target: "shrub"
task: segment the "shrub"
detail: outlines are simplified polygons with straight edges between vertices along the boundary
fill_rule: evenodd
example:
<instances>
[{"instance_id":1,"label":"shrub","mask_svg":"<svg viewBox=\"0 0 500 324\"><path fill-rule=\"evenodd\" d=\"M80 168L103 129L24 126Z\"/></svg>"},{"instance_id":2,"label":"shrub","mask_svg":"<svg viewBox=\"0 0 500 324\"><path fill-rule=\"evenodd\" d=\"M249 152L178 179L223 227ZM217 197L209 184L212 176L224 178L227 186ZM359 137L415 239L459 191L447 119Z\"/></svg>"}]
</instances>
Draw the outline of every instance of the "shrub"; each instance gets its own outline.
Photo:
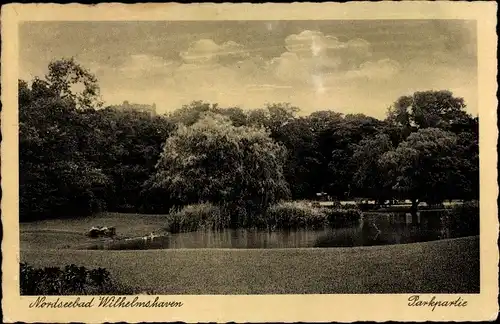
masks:
<instances>
[{"instance_id":1,"label":"shrub","mask_svg":"<svg viewBox=\"0 0 500 324\"><path fill-rule=\"evenodd\" d=\"M220 230L229 227L230 223L230 217L224 210L218 206L207 203L201 203L199 204L188 205L180 209L171 211L168 217L168 221L167 230L172 233L195 231L205 229Z\"/></svg>"},{"instance_id":2,"label":"shrub","mask_svg":"<svg viewBox=\"0 0 500 324\"><path fill-rule=\"evenodd\" d=\"M268 227L273 229L276 228L323 228L329 226L333 227L344 226L355 224L362 219L362 212L355 206L344 206L331 208L327 207L320 207L316 204L305 201L291 201L287 202L282 202L274 205L269 208L266 215Z\"/></svg>"},{"instance_id":3,"label":"shrub","mask_svg":"<svg viewBox=\"0 0 500 324\"><path fill-rule=\"evenodd\" d=\"M56 267L48 267L41 269L35 268L25 263L20 263L20 291L21 295L71 295L94 294L127 294L132 293L130 289L113 281L110 276L109 272L105 269L101 268L90 270L84 267L79 267L73 264L67 266L63 269Z\"/></svg>"},{"instance_id":4,"label":"shrub","mask_svg":"<svg viewBox=\"0 0 500 324\"><path fill-rule=\"evenodd\" d=\"M324 212L331 227L332 226L346 226L359 223L358 222L364 217L360 209L356 207L351 207L349 208L324 208Z\"/></svg>"},{"instance_id":5,"label":"shrub","mask_svg":"<svg viewBox=\"0 0 500 324\"><path fill-rule=\"evenodd\" d=\"M322 228L328 225L328 222L325 214L322 208L315 207L303 201L292 201L288 202L281 202L270 207L266 212L268 227L273 229L278 228L283 228L287 229L296 228Z\"/></svg>"},{"instance_id":6,"label":"shrub","mask_svg":"<svg viewBox=\"0 0 500 324\"><path fill-rule=\"evenodd\" d=\"M456 205L449 209L448 209L442 214L441 219L444 227L448 229L453 233L460 236L469 235L479 235L480 219L479 205L478 201L470 201L460 205Z\"/></svg>"}]
</instances>

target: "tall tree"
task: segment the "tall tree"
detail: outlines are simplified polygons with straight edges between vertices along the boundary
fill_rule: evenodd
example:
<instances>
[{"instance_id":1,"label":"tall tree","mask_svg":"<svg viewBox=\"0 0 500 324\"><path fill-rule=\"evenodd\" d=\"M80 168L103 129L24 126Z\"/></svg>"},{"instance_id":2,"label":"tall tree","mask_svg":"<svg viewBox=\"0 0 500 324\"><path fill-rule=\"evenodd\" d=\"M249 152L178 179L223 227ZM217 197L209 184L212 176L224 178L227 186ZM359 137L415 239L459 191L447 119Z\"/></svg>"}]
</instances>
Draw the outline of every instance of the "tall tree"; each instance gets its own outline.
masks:
<instances>
[{"instance_id":1,"label":"tall tree","mask_svg":"<svg viewBox=\"0 0 500 324\"><path fill-rule=\"evenodd\" d=\"M88 125L81 123L81 115L71 97L62 98L46 80L34 79L31 89L25 81L19 81L19 118L20 216L21 220L28 220L58 216L71 216L91 213L104 207L103 196L106 188L109 184L109 180L98 166L86 158L84 135L92 132Z\"/></svg>"},{"instance_id":2,"label":"tall tree","mask_svg":"<svg viewBox=\"0 0 500 324\"><path fill-rule=\"evenodd\" d=\"M245 126L249 125L247 113L242 109L238 107L229 107L227 108L219 108L215 110L216 112L220 114L228 117L231 121L233 125L238 127L241 126Z\"/></svg>"},{"instance_id":3,"label":"tall tree","mask_svg":"<svg viewBox=\"0 0 500 324\"><path fill-rule=\"evenodd\" d=\"M288 152L286 166L284 171L286 179L289 184L294 199L312 199L320 189L318 183L322 176L320 171L322 159L318 147L317 138L309 119L301 117L292 119L285 123L278 128L274 130L273 138L286 147Z\"/></svg>"},{"instance_id":4,"label":"tall tree","mask_svg":"<svg viewBox=\"0 0 500 324\"><path fill-rule=\"evenodd\" d=\"M449 197L450 189L455 186L454 181L460 174L459 164L460 160L456 155L458 149L457 138L453 133L434 128L426 128L412 134L395 149L382 155L379 163L387 173L388 177L392 182L393 188L398 191L401 196L412 200L412 209L415 213L419 200L426 200L430 202L440 202Z\"/></svg>"},{"instance_id":5,"label":"tall tree","mask_svg":"<svg viewBox=\"0 0 500 324\"><path fill-rule=\"evenodd\" d=\"M100 96L100 89L95 75L83 67L72 58L64 58L57 60L51 61L48 66L48 73L45 78L49 86L50 91L61 98L68 98L76 104L78 108L98 108L102 106L102 102Z\"/></svg>"},{"instance_id":6,"label":"tall tree","mask_svg":"<svg viewBox=\"0 0 500 324\"><path fill-rule=\"evenodd\" d=\"M352 178L356 167L351 161L355 145L365 138L373 136L379 132L382 122L374 118L360 114L356 115L348 115L341 119L330 122L326 128L318 135L319 141L319 148L324 159L323 164L323 180L324 178L323 190L338 198L345 198L350 196Z\"/></svg>"},{"instance_id":7,"label":"tall tree","mask_svg":"<svg viewBox=\"0 0 500 324\"><path fill-rule=\"evenodd\" d=\"M93 143L88 151L95 154L89 154L88 158L96 161L102 169L113 181L113 189L107 196L108 210L115 211L139 211L142 205L148 203L145 197L141 197L142 185L150 176L160 155L165 140L174 129L174 125L166 118L162 116L151 116L147 113L130 111L117 111L113 109L104 109L86 113L85 123L93 125L93 131L87 134L89 143Z\"/></svg>"},{"instance_id":8,"label":"tall tree","mask_svg":"<svg viewBox=\"0 0 500 324\"><path fill-rule=\"evenodd\" d=\"M353 190L357 196L374 198L380 201L392 198L392 189L385 176L379 161L383 154L392 150L393 146L390 138L387 134L379 133L375 137L362 139L359 144L355 146L353 155L351 161L355 170L352 181L353 186Z\"/></svg>"},{"instance_id":9,"label":"tall tree","mask_svg":"<svg viewBox=\"0 0 500 324\"><path fill-rule=\"evenodd\" d=\"M250 215L262 213L268 205L288 195L288 187L283 175L283 167L285 160L285 149L273 141L267 132L262 129L247 126L235 127L226 116L209 114L191 126L180 125L175 133L167 139L154 174L147 184L150 190L163 190L169 193L169 197L164 198L177 205L201 202L211 202L224 205L232 211L232 225L250 225L255 221Z\"/></svg>"},{"instance_id":10,"label":"tall tree","mask_svg":"<svg viewBox=\"0 0 500 324\"><path fill-rule=\"evenodd\" d=\"M466 106L463 98L454 97L452 92L445 90L439 91L430 91L416 92L410 96L402 96L388 110L387 120L389 123L413 130L431 127L434 128L450 129L455 124L460 124L467 120L468 116L465 110Z\"/></svg>"},{"instance_id":11,"label":"tall tree","mask_svg":"<svg viewBox=\"0 0 500 324\"><path fill-rule=\"evenodd\" d=\"M212 104L201 101L192 101L189 105L185 105L169 114L167 115L171 121L176 124L182 124L186 126L192 125L198 121L207 113L217 113L219 109L218 104Z\"/></svg>"}]
</instances>

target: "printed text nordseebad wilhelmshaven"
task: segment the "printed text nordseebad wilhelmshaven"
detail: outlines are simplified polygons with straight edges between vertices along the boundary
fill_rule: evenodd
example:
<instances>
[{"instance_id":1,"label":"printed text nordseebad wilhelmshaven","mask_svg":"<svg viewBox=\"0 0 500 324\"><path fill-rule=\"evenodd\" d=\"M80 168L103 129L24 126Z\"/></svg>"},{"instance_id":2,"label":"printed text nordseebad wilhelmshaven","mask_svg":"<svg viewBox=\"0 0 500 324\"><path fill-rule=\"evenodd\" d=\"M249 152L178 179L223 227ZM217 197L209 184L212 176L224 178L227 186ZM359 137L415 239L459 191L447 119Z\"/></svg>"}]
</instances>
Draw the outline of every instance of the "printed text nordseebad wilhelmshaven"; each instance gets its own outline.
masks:
<instances>
[{"instance_id":1,"label":"printed text nordseebad wilhelmshaven","mask_svg":"<svg viewBox=\"0 0 500 324\"><path fill-rule=\"evenodd\" d=\"M29 305L30 308L85 308L100 307L117 308L121 307L125 308L129 308L133 307L138 308L154 308L177 307L182 307L184 303L177 301L162 301L157 295L154 300L141 300L141 298L137 296L133 297L102 296L97 298L97 303L96 301L96 297L84 298L77 297L72 300L65 300L58 297L53 299L49 299L42 295Z\"/></svg>"}]
</instances>

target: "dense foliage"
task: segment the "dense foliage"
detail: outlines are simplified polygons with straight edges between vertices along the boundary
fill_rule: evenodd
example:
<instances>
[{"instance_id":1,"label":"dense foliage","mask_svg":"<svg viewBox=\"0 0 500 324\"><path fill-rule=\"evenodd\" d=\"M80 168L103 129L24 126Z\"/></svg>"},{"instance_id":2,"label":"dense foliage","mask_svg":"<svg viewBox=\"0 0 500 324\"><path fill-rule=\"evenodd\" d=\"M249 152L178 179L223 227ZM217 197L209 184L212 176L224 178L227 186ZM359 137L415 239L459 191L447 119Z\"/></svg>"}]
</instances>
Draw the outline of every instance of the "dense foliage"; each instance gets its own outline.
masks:
<instances>
[{"instance_id":1,"label":"dense foliage","mask_svg":"<svg viewBox=\"0 0 500 324\"><path fill-rule=\"evenodd\" d=\"M288 201L279 203L270 207L267 212L265 218L267 228L272 229L295 229L299 228L318 229L329 227L343 226L357 224L362 220L362 214L360 210L356 208L329 208L314 206L311 202L305 201Z\"/></svg>"},{"instance_id":2,"label":"dense foliage","mask_svg":"<svg viewBox=\"0 0 500 324\"><path fill-rule=\"evenodd\" d=\"M196 101L166 115L154 116L145 113L101 107L97 79L72 59L51 62L46 78L19 82L20 219L24 221L53 217L72 217L89 214L102 210L165 213L179 211L186 205L210 203L227 211L232 226L254 226L268 206L289 198L296 200L314 199L320 191L335 199L370 198L381 202L388 199L411 199L416 207L419 201L438 203L446 199L479 199L479 153L478 120L465 112L465 102L448 91L426 91L399 98L389 110L385 121L361 114L345 115L332 111L318 111L306 116L298 116L299 109L288 104L271 104L261 109L247 110Z\"/></svg>"},{"instance_id":3,"label":"dense foliage","mask_svg":"<svg viewBox=\"0 0 500 324\"><path fill-rule=\"evenodd\" d=\"M79 267L73 264L67 266L62 269L57 267L35 268L25 263L20 263L20 295L79 295L86 294L90 295L105 294L123 294L132 293L129 289L113 281L108 271L102 268L92 269L88 269L84 267Z\"/></svg>"},{"instance_id":4,"label":"dense foliage","mask_svg":"<svg viewBox=\"0 0 500 324\"><path fill-rule=\"evenodd\" d=\"M480 213L479 206L478 202L471 201L465 203L462 205L455 206L444 213L440 220L443 222L444 227L453 232L453 234L457 236L474 235L479 235L480 231Z\"/></svg>"},{"instance_id":5,"label":"dense foliage","mask_svg":"<svg viewBox=\"0 0 500 324\"><path fill-rule=\"evenodd\" d=\"M300 201L291 201L287 202L284 202L271 206L267 212L267 217L270 228L274 229L274 228L278 229L307 228L313 229L317 228L321 229L328 225L328 221L325 213L321 209L312 206L306 202Z\"/></svg>"},{"instance_id":6,"label":"dense foliage","mask_svg":"<svg viewBox=\"0 0 500 324\"><path fill-rule=\"evenodd\" d=\"M230 223L230 218L227 212L223 208L207 203L200 203L202 204L188 205L183 207L178 210L172 210L168 216L168 222L166 230L171 233L186 232L195 231L204 229L217 230L223 229L229 227Z\"/></svg>"}]
</instances>

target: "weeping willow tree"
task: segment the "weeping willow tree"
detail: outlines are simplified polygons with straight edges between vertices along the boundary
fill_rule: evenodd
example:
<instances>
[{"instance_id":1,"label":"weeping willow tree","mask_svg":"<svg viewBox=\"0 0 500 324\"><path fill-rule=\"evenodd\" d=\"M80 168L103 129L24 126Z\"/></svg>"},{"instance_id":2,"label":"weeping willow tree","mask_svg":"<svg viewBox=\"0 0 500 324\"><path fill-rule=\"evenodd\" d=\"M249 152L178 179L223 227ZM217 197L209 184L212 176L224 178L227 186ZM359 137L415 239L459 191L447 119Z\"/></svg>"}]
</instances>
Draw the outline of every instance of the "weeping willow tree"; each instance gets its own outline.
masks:
<instances>
[{"instance_id":1,"label":"weeping willow tree","mask_svg":"<svg viewBox=\"0 0 500 324\"><path fill-rule=\"evenodd\" d=\"M241 126L235 127L227 117L209 113L191 126L179 125L175 133L167 139L156 167L156 171L145 185L152 190L161 190L168 194L167 198L177 206L195 203L209 202L224 206L231 214L231 226L252 226L269 205L289 196L289 189L283 174L283 167L286 160L286 151L282 146L272 140L263 128Z\"/></svg>"}]
</instances>

